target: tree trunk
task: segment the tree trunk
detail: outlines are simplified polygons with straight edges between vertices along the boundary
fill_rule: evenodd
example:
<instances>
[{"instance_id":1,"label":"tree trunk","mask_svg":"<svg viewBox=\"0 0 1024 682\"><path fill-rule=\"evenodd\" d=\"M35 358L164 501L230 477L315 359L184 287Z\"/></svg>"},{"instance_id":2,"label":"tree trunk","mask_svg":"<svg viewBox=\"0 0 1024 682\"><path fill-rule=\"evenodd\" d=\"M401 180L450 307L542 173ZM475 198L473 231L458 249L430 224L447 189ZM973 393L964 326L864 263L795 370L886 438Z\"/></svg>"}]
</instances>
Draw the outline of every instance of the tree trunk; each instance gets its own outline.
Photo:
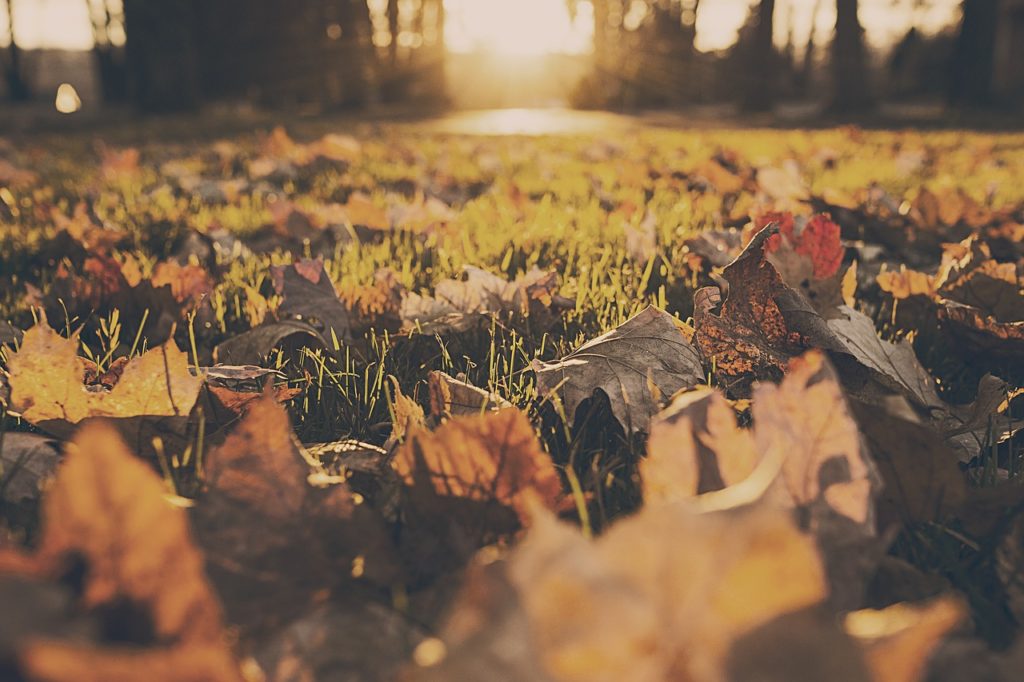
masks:
<instances>
[{"instance_id":1,"label":"tree trunk","mask_svg":"<svg viewBox=\"0 0 1024 682\"><path fill-rule=\"evenodd\" d=\"M200 103L197 6L194 0L124 0L125 27L127 36L126 51L129 91L131 99L140 110L147 112L166 112L196 109Z\"/></svg>"},{"instance_id":2,"label":"tree trunk","mask_svg":"<svg viewBox=\"0 0 1024 682\"><path fill-rule=\"evenodd\" d=\"M389 65L392 70L396 69L398 64L398 36L400 31L399 14L399 0L389 0L387 7L387 16L390 39L388 50Z\"/></svg>"},{"instance_id":3,"label":"tree trunk","mask_svg":"<svg viewBox=\"0 0 1024 682\"><path fill-rule=\"evenodd\" d=\"M948 96L949 104L956 106L984 106L992 103L993 93L994 49L998 17L998 0L963 0L963 16L952 59Z\"/></svg>"},{"instance_id":4,"label":"tree trunk","mask_svg":"<svg viewBox=\"0 0 1024 682\"><path fill-rule=\"evenodd\" d=\"M14 32L14 17L12 0L7 0L6 4L9 29L8 28L9 37L8 58L5 73L5 77L9 99L16 102L21 102L29 100L31 96L31 91L23 77L22 70L20 49L17 43Z\"/></svg>"},{"instance_id":5,"label":"tree trunk","mask_svg":"<svg viewBox=\"0 0 1024 682\"><path fill-rule=\"evenodd\" d=\"M868 72L863 30L858 17L858 0L836 0L837 14L834 37L831 53L831 63L833 74L833 94L830 108L832 112L842 114L867 110L873 105L868 83Z\"/></svg>"},{"instance_id":6,"label":"tree trunk","mask_svg":"<svg viewBox=\"0 0 1024 682\"><path fill-rule=\"evenodd\" d=\"M741 107L745 112L763 112L772 110L776 94L776 81L777 69L773 41L773 37L775 0L760 0L756 22L750 44L746 49L745 83L741 95Z\"/></svg>"}]
</instances>

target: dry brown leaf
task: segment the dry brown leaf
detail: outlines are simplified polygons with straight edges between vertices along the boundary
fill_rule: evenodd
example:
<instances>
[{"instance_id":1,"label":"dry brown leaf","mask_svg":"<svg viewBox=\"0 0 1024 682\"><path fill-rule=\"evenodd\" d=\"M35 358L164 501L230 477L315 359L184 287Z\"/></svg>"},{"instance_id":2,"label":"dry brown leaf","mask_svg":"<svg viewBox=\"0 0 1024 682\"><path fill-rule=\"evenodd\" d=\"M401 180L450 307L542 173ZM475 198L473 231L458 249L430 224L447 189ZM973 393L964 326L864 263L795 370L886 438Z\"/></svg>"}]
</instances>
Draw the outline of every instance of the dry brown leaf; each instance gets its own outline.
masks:
<instances>
[{"instance_id":1,"label":"dry brown leaf","mask_svg":"<svg viewBox=\"0 0 1024 682\"><path fill-rule=\"evenodd\" d=\"M580 404L600 389L608 396L614 416L628 433L647 432L651 418L658 410L663 400L681 390L703 383L703 369L696 349L689 343L675 318L660 309L650 306L614 329L586 343L557 362L544 363L535 361L533 368L537 376L538 391L542 397L560 396L568 420L572 421Z\"/></svg>"},{"instance_id":2,"label":"dry brown leaf","mask_svg":"<svg viewBox=\"0 0 1024 682\"><path fill-rule=\"evenodd\" d=\"M808 344L806 339L788 324L778 300L785 295L796 296L783 283L778 271L766 258L767 241L779 232L778 226L768 225L755 236L740 255L722 273L729 286L724 294L716 287L706 287L697 291L694 297L694 312L697 344L705 358L714 365L716 377L727 384L741 388L753 378L777 379L782 375L789 358L799 354ZM712 310L720 304L722 309L716 314Z\"/></svg>"},{"instance_id":3,"label":"dry brown leaf","mask_svg":"<svg viewBox=\"0 0 1024 682\"><path fill-rule=\"evenodd\" d=\"M928 427L892 414L882 406L855 402L853 407L884 484L879 501L880 523L926 522L941 521L951 512L959 509L967 497L967 482L959 468L957 455L944 444L938 433Z\"/></svg>"},{"instance_id":4,"label":"dry brown leaf","mask_svg":"<svg viewBox=\"0 0 1024 682\"><path fill-rule=\"evenodd\" d=\"M187 646L150 649L123 646L98 649L81 645L43 640L36 640L24 647L18 659L28 682L136 682L143 679L149 682L240 682L243 678L236 664L223 645L200 642Z\"/></svg>"},{"instance_id":5,"label":"dry brown leaf","mask_svg":"<svg viewBox=\"0 0 1024 682\"><path fill-rule=\"evenodd\" d=\"M46 526L39 553L53 563L76 553L86 559L89 567L82 601L90 608L125 596L149 608L156 634L164 640L203 641L220 637L221 612L203 573L203 559L193 545L186 515L166 501L164 485L146 465L131 454L114 430L104 424L91 424L80 429L45 499L43 511Z\"/></svg>"},{"instance_id":6,"label":"dry brown leaf","mask_svg":"<svg viewBox=\"0 0 1024 682\"><path fill-rule=\"evenodd\" d=\"M754 430L739 430L734 413L719 393L706 389L677 397L673 404L656 418L643 467L645 498L663 500L725 489L728 495L718 494L715 499L728 500L730 495L737 495L735 504L746 504L761 496L783 506L792 505L818 511L810 516L815 524L824 510L848 518L872 533L877 476L835 375L821 351L811 351L792 361L782 384L756 384L752 404ZM736 487L763 466L765 476L760 489L747 490Z\"/></svg>"},{"instance_id":7,"label":"dry brown leaf","mask_svg":"<svg viewBox=\"0 0 1024 682\"><path fill-rule=\"evenodd\" d=\"M541 328L550 326L562 311L574 307L573 302L557 294L559 279L556 272L545 272L535 268L519 276L511 282L479 268L464 266L465 280L448 279L437 283L433 297L410 293L405 294L400 308L404 331L419 331L427 334L466 330L488 315L510 316L514 318L525 318Z\"/></svg>"},{"instance_id":8,"label":"dry brown leaf","mask_svg":"<svg viewBox=\"0 0 1024 682\"><path fill-rule=\"evenodd\" d=\"M431 371L428 375L431 415L438 419L453 416L479 414L513 406L509 402L498 395L452 377L444 372Z\"/></svg>"},{"instance_id":9,"label":"dry brown leaf","mask_svg":"<svg viewBox=\"0 0 1024 682\"><path fill-rule=\"evenodd\" d=\"M514 509L522 522L528 520L527 499L533 495L547 508L555 508L562 492L560 480L548 454L542 450L528 418L518 409L507 408L486 414L454 417L432 432L416 428L396 451L393 467L408 485L422 484L430 487L439 496L463 498L484 503L495 502Z\"/></svg>"},{"instance_id":10,"label":"dry brown leaf","mask_svg":"<svg viewBox=\"0 0 1024 682\"><path fill-rule=\"evenodd\" d=\"M780 385L762 384L755 387L752 409L757 447L763 453L783 453L782 479L794 503L803 506L822 500L836 513L869 528L873 528L874 517L873 498L878 489L877 475L833 370L821 351L811 351L791 362L788 374Z\"/></svg>"},{"instance_id":11,"label":"dry brown leaf","mask_svg":"<svg viewBox=\"0 0 1024 682\"><path fill-rule=\"evenodd\" d=\"M897 604L881 610L864 610L848 614L845 619L845 628L848 634L856 638L864 649L866 660L871 671L873 682L917 682L924 679L929 658L944 636L964 618L964 607L957 599L944 597L923 605Z\"/></svg>"},{"instance_id":12,"label":"dry brown leaf","mask_svg":"<svg viewBox=\"0 0 1024 682\"><path fill-rule=\"evenodd\" d=\"M270 271L275 290L283 298L276 313L282 318L312 323L329 343L334 337L340 341L352 339L352 326L350 313L347 306L340 300L333 284L323 267L323 260L319 259L301 259L289 266L271 266Z\"/></svg>"},{"instance_id":13,"label":"dry brown leaf","mask_svg":"<svg viewBox=\"0 0 1024 682\"><path fill-rule=\"evenodd\" d=\"M119 379L110 391L91 391L85 385L85 366L78 356L77 334L70 339L62 337L49 326L44 319L26 332L20 349L11 355L8 365L9 382L11 388L10 409L20 414L27 421L45 428L78 423L91 417L109 417L113 418L187 416L196 402L203 380L189 373L187 356L177 348L172 340L128 361Z\"/></svg>"},{"instance_id":14,"label":"dry brown leaf","mask_svg":"<svg viewBox=\"0 0 1024 682\"><path fill-rule=\"evenodd\" d=\"M391 390L388 395L390 412L392 416L392 431L390 440L397 442L404 441L411 432L426 428L426 418L423 408L413 399L407 396L402 392L397 379L393 376L388 377L391 384Z\"/></svg>"},{"instance_id":15,"label":"dry brown leaf","mask_svg":"<svg viewBox=\"0 0 1024 682\"><path fill-rule=\"evenodd\" d=\"M545 675L559 682L661 682L674 679L708 682L724 679L724 662L735 639L780 615L822 601L826 590L823 570L814 543L800 533L786 513L762 507L700 515L684 503L651 506L615 524L595 542L587 539L575 528L559 523L550 514L540 514L525 539L508 559L508 575L526 619L517 618L509 605L491 618L486 601L496 599L492 592L472 583L467 588L470 607L457 611L443 638L452 644L452 659L442 661L434 676L414 679L444 679L443 671L473 669L472 661L504 660L501 651L522 650L527 642Z\"/></svg>"},{"instance_id":16,"label":"dry brown leaf","mask_svg":"<svg viewBox=\"0 0 1024 682\"><path fill-rule=\"evenodd\" d=\"M114 429L103 423L92 423L79 430L43 502L44 531L36 555L21 562L0 561L0 571L28 572L54 577L64 574L70 561L84 561L84 579L78 608L86 612L100 612L126 602L144 611L153 634L133 633L144 638L133 648L105 643L33 638L18 642L15 654L26 681L49 682L100 680L117 682L144 679L234 681L242 679L226 644L221 608L205 576L202 554L194 547L185 512L168 501L160 478L128 450Z\"/></svg>"},{"instance_id":17,"label":"dry brown leaf","mask_svg":"<svg viewBox=\"0 0 1024 682\"><path fill-rule=\"evenodd\" d=\"M397 568L381 518L350 491L343 477L329 475L296 441L285 409L269 393L250 404L247 413L223 443L209 452L204 460L205 486L194 510L195 531L210 563L210 570L233 621L248 632L265 630L294 616L308 605L318 590L329 589L351 578L352 562L362 556L360 578L387 583L396 579Z\"/></svg>"},{"instance_id":18,"label":"dry brown leaf","mask_svg":"<svg viewBox=\"0 0 1024 682\"><path fill-rule=\"evenodd\" d=\"M691 496L733 485L747 478L760 460L751 431L738 428L735 413L720 392L702 387L676 396L670 405L653 418L647 448L647 456L640 464L645 502L652 502Z\"/></svg>"}]
</instances>

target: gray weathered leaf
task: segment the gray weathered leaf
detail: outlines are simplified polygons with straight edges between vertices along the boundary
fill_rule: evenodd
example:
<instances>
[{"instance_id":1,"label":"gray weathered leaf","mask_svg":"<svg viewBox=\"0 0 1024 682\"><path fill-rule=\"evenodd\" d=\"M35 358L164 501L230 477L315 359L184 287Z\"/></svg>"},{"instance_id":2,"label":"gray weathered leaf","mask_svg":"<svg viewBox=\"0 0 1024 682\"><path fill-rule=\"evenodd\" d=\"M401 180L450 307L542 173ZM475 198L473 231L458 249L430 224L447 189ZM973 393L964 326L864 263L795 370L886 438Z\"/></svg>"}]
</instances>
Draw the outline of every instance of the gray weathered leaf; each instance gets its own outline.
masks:
<instances>
[{"instance_id":1,"label":"gray weathered leaf","mask_svg":"<svg viewBox=\"0 0 1024 682\"><path fill-rule=\"evenodd\" d=\"M674 317L651 305L618 327L587 343L557 362L544 363L535 361L533 368L537 376L539 393L544 397L556 394L562 399L567 418L572 419L578 406L600 388L608 396L614 415L629 433L647 432L651 418L659 409L661 404L679 390L697 385L705 381L699 353L686 339Z\"/></svg>"}]
</instances>

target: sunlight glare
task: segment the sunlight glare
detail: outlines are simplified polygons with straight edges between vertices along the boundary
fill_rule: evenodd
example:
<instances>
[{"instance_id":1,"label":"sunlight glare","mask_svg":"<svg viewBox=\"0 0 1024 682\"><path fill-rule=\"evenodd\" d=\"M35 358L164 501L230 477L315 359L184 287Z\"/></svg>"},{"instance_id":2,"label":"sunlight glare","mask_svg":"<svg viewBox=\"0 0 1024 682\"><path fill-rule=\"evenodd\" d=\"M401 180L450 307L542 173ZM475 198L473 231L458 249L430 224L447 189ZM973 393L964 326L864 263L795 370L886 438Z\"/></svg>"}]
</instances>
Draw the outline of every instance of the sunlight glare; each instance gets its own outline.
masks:
<instances>
[{"instance_id":1,"label":"sunlight glare","mask_svg":"<svg viewBox=\"0 0 1024 682\"><path fill-rule=\"evenodd\" d=\"M482 51L515 56L541 55L555 53L578 54L590 51L593 28L592 8L589 2L580 2L575 19L571 17L565 0L447 0L446 36L448 47L453 52L469 52Z\"/></svg>"},{"instance_id":2,"label":"sunlight glare","mask_svg":"<svg viewBox=\"0 0 1024 682\"><path fill-rule=\"evenodd\" d=\"M80 110L82 105L81 100L75 88L70 83L61 83L56 91L55 102L55 107L57 111L63 114L71 114Z\"/></svg>"}]
</instances>

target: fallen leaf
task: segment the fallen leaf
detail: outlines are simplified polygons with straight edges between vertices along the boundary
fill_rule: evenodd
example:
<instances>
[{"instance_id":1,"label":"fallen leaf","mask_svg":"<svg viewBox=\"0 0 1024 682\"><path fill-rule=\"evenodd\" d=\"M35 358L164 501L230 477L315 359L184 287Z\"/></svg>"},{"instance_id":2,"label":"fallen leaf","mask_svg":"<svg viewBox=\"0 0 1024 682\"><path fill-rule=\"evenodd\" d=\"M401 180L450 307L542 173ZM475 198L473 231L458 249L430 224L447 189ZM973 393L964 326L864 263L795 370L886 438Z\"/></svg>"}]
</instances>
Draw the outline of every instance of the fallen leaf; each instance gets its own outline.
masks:
<instances>
[{"instance_id":1,"label":"fallen leaf","mask_svg":"<svg viewBox=\"0 0 1024 682\"><path fill-rule=\"evenodd\" d=\"M919 407L927 409L942 406L943 402L937 392L934 380L920 363L909 341L903 340L895 343L887 341L878 336L874 323L867 315L843 305L838 311L840 316L827 321L828 326L837 336L855 359L870 371L873 378L887 388L903 395Z\"/></svg>"},{"instance_id":2,"label":"fallen leaf","mask_svg":"<svg viewBox=\"0 0 1024 682\"><path fill-rule=\"evenodd\" d=\"M879 524L902 523L939 522L963 506L967 495L966 479L959 468L957 455L944 444L939 434L929 427L894 415L880 405L854 402L853 408L883 482L879 503Z\"/></svg>"},{"instance_id":3,"label":"fallen leaf","mask_svg":"<svg viewBox=\"0 0 1024 682\"><path fill-rule=\"evenodd\" d=\"M271 274L276 292L283 297L277 312L280 317L312 323L326 340L336 337L339 341L352 340L351 323L349 309L339 298L333 284L324 270L322 261L303 259L289 266L271 266Z\"/></svg>"},{"instance_id":4,"label":"fallen leaf","mask_svg":"<svg viewBox=\"0 0 1024 682\"><path fill-rule=\"evenodd\" d=\"M694 313L697 344L706 361L712 364L715 378L737 393L743 393L753 379L779 380L789 360L810 347L843 351L842 346L828 329L823 320L803 297L787 287L776 269L766 258L769 240L779 233L779 226L770 224L757 233L743 251L722 273L729 290L723 293L719 287L706 287L698 290L694 297ZM720 304L720 312L713 312Z\"/></svg>"},{"instance_id":5,"label":"fallen leaf","mask_svg":"<svg viewBox=\"0 0 1024 682\"><path fill-rule=\"evenodd\" d=\"M510 282L488 272L471 266L464 266L466 280L443 280L436 285L433 297L407 293L401 304L402 328L407 331L416 330L427 334L463 331L490 315L511 316L533 321L540 328L546 328L565 310L574 306L573 302L556 294L559 285L557 273L532 269Z\"/></svg>"},{"instance_id":6,"label":"fallen leaf","mask_svg":"<svg viewBox=\"0 0 1024 682\"><path fill-rule=\"evenodd\" d=\"M677 395L668 407L652 419L646 457L640 465L645 501L649 503L692 496L737 484L751 475L761 458L750 430L738 428L735 414L721 393L713 389L703 387Z\"/></svg>"},{"instance_id":7,"label":"fallen leaf","mask_svg":"<svg viewBox=\"0 0 1024 682\"><path fill-rule=\"evenodd\" d=\"M454 378L443 372L431 371L428 375L428 386L430 397L431 414L436 418L476 414L503 409L512 406L508 401L493 393Z\"/></svg>"},{"instance_id":8,"label":"fallen leaf","mask_svg":"<svg viewBox=\"0 0 1024 682\"><path fill-rule=\"evenodd\" d=\"M61 337L43 319L26 332L21 347L10 356L7 368L11 390L9 409L19 414L27 421L49 430L66 431L68 426L93 417L127 418L138 417L187 417L198 397L203 380L189 373L187 356L171 341L129 360L116 384L111 390L91 391L85 384L85 366L78 354L77 334L70 339Z\"/></svg>"},{"instance_id":9,"label":"fallen leaf","mask_svg":"<svg viewBox=\"0 0 1024 682\"><path fill-rule=\"evenodd\" d=\"M0 433L0 501L15 504L25 500L35 500L39 498L42 484L51 477L59 461L57 442L52 439L38 434L14 432Z\"/></svg>"},{"instance_id":10,"label":"fallen leaf","mask_svg":"<svg viewBox=\"0 0 1024 682\"><path fill-rule=\"evenodd\" d=\"M193 545L185 513L168 502L160 479L127 449L111 426L96 422L80 429L43 502L44 531L33 561L43 576L59 577L75 559L84 562L85 568L78 608L92 613L110 609L111 616L126 603L142 611L152 631L148 634L135 622L131 625L137 645L129 648L123 642L64 640L47 637L17 641L17 663L26 679L53 682L68 680L101 680L126 681L139 679L210 680L237 680L242 679L227 647L220 606L204 574L202 557ZM173 677L153 677L162 666L175 664Z\"/></svg>"},{"instance_id":11,"label":"fallen leaf","mask_svg":"<svg viewBox=\"0 0 1024 682\"><path fill-rule=\"evenodd\" d=\"M864 610L847 614L844 621L845 630L860 642L874 682L917 682L925 679L929 657L944 637L964 616L963 606L955 598L943 597L923 605L897 604L881 610Z\"/></svg>"},{"instance_id":12,"label":"fallen leaf","mask_svg":"<svg viewBox=\"0 0 1024 682\"><path fill-rule=\"evenodd\" d=\"M596 682L626 680L653 682L669 679L708 681L723 679L724 665L732 643L739 637L778 616L822 601L826 588L820 561L812 542L798 531L786 513L761 507L699 515L683 503L651 506L617 523L595 542L584 538L578 530L542 514L508 560L507 572L514 596L469 584L467 591L482 614L466 622L467 605L456 612L442 638L453 645L440 670L472 669L472 661L506 660L501 651L522 651L527 641L543 673L552 680ZM497 611L502 617L492 618L485 600L508 604ZM518 599L525 622L517 618L511 599Z\"/></svg>"},{"instance_id":13,"label":"fallen leaf","mask_svg":"<svg viewBox=\"0 0 1024 682\"><path fill-rule=\"evenodd\" d=\"M650 306L614 329L586 343L557 362L534 362L533 369L537 376L538 393L545 398L557 395L564 406L566 416L571 422L579 405L598 389L608 396L615 417L629 433L647 432L651 417L659 410L662 400L683 389L704 383L703 369L697 351L686 339L674 318L660 309Z\"/></svg>"},{"instance_id":14,"label":"fallen leaf","mask_svg":"<svg viewBox=\"0 0 1024 682\"><path fill-rule=\"evenodd\" d=\"M408 486L427 485L439 496L464 498L478 502L495 503L513 508L523 523L528 521L527 498L534 495L543 506L555 508L562 493L560 479L548 455L542 449L525 414L514 408L505 408L494 412L478 415L453 417L434 431L414 430L396 452L393 466Z\"/></svg>"},{"instance_id":15,"label":"fallen leaf","mask_svg":"<svg viewBox=\"0 0 1024 682\"><path fill-rule=\"evenodd\" d=\"M295 349L307 346L322 348L329 348L328 344L317 329L305 321L293 320L283 320L278 322L272 322L260 325L220 343L214 350L213 357L218 363L243 365L260 363L266 360L267 356L277 348L284 347Z\"/></svg>"},{"instance_id":16,"label":"fallen leaf","mask_svg":"<svg viewBox=\"0 0 1024 682\"><path fill-rule=\"evenodd\" d=\"M250 632L262 632L290 617L310 603L316 592L349 579L350 562L362 555L366 579L391 581L395 567L381 519L354 496L342 478L330 475L297 444L285 409L268 393L250 404L244 417L221 445L211 450L204 458L204 488L193 511L197 536L209 560L211 573L232 620Z\"/></svg>"}]
</instances>

